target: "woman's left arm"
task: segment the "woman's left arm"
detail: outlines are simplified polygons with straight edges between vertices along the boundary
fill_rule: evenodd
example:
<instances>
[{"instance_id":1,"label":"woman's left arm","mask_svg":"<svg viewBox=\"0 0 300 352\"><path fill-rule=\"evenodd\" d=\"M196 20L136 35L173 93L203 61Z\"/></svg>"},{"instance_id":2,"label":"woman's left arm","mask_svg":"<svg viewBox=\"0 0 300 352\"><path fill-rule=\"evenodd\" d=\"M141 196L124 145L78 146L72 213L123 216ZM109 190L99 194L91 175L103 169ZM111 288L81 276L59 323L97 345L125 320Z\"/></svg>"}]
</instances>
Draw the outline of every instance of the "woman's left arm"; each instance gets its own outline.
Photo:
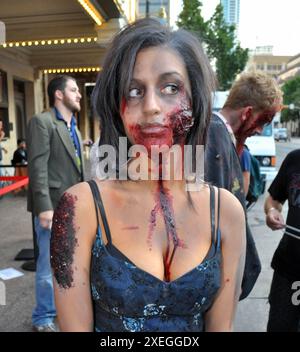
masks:
<instances>
[{"instance_id":1,"label":"woman's left arm","mask_svg":"<svg viewBox=\"0 0 300 352\"><path fill-rule=\"evenodd\" d=\"M233 324L237 305L241 291L241 284L244 271L246 244L246 236L245 213L239 201L229 192L224 189L220 190L220 220L221 242L222 257L221 270L221 286L212 306L205 316L205 323L206 331L233 331Z\"/></svg>"}]
</instances>

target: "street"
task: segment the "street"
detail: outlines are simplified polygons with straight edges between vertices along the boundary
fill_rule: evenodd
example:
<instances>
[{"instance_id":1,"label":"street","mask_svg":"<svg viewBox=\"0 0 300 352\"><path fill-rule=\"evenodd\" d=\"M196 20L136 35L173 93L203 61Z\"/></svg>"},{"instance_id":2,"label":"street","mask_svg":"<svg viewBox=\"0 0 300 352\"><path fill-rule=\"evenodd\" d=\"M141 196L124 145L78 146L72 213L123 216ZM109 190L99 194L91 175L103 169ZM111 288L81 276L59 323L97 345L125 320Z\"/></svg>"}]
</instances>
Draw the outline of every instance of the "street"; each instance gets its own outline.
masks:
<instances>
[{"instance_id":1,"label":"street","mask_svg":"<svg viewBox=\"0 0 300 352\"><path fill-rule=\"evenodd\" d=\"M285 156L291 151L295 149L300 148L300 140L295 138L292 138L291 142L276 142L276 148L277 160L276 167L279 168Z\"/></svg>"},{"instance_id":2,"label":"street","mask_svg":"<svg viewBox=\"0 0 300 352\"><path fill-rule=\"evenodd\" d=\"M14 258L21 249L33 247L32 240L31 215L26 211L26 197L9 195L0 199L0 212L1 216L0 229L0 239L1 243L0 252L0 270L12 267L24 273L24 276L5 281L0 280L5 284L6 297L6 306L0 301L0 331L31 331L31 314L34 304L34 272L25 271L20 267L24 262L15 261ZM282 231L272 232L265 224L263 206L265 194L249 212L249 221L261 260L262 264L262 272L253 290L248 298L239 303L235 325L235 331L265 331L267 322L268 308L267 299L272 276L272 271L270 267L271 258L278 243L282 235ZM285 143L283 142L277 143L277 166L279 167L287 153L292 150L300 147L300 139L292 139L292 142ZM284 206L284 216L288 207Z\"/></svg>"}]
</instances>

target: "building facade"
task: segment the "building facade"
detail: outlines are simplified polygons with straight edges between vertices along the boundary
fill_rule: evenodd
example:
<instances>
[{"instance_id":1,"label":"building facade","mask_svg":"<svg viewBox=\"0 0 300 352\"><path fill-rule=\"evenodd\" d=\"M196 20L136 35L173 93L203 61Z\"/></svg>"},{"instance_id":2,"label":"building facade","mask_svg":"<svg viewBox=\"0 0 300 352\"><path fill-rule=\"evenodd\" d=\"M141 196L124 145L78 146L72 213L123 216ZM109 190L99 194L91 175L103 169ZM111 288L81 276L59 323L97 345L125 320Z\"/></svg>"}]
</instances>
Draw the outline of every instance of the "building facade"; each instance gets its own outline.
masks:
<instances>
[{"instance_id":1,"label":"building facade","mask_svg":"<svg viewBox=\"0 0 300 352\"><path fill-rule=\"evenodd\" d=\"M146 17L154 17L162 19L162 22L163 20L165 24L170 24L170 0L136 0L137 15L139 18Z\"/></svg>"},{"instance_id":2,"label":"building facade","mask_svg":"<svg viewBox=\"0 0 300 352\"><path fill-rule=\"evenodd\" d=\"M300 76L300 54L297 55L292 57L291 57L286 66L284 70L278 75L279 83L282 84L289 80Z\"/></svg>"},{"instance_id":3,"label":"building facade","mask_svg":"<svg viewBox=\"0 0 300 352\"><path fill-rule=\"evenodd\" d=\"M286 66L286 69L281 72L278 76L278 80L280 85L282 86L283 85L288 81L294 78L299 77L300 77L300 54L297 55L292 57L288 62ZM299 137L300 135L300 119L296 120L291 120L282 124L282 126L287 128L292 136L296 136ZM296 112L297 110L300 118L300 115L299 106L296 106ZM297 102L296 105L298 105Z\"/></svg>"},{"instance_id":4,"label":"building facade","mask_svg":"<svg viewBox=\"0 0 300 352\"><path fill-rule=\"evenodd\" d=\"M232 25L236 25L234 26L238 27L240 15L240 0L221 0L221 3L223 7L224 14L224 18L226 23Z\"/></svg>"},{"instance_id":5,"label":"building facade","mask_svg":"<svg viewBox=\"0 0 300 352\"><path fill-rule=\"evenodd\" d=\"M259 55L250 55L248 62L245 69L247 71L263 71L277 79L282 71L286 70L288 63L291 58L291 56L278 56L267 54L263 54Z\"/></svg>"},{"instance_id":6,"label":"building facade","mask_svg":"<svg viewBox=\"0 0 300 352\"><path fill-rule=\"evenodd\" d=\"M0 115L4 122L4 127L6 138L2 143L8 153L4 155L4 163L9 164L16 146L18 138L26 138L26 126L28 121L33 115L41 112L49 107L47 92L47 86L50 79L57 74L67 74L75 77L82 93L81 110L77 117L78 126L84 138L98 139L99 133L98 121L94 118L90 103L90 96L97 77L106 48L113 35L121 29L123 25L134 20L136 15L136 0L53 0L49 1L39 0L20 1L16 0L1 0L0 22L6 26L5 42L0 43Z\"/></svg>"}]
</instances>

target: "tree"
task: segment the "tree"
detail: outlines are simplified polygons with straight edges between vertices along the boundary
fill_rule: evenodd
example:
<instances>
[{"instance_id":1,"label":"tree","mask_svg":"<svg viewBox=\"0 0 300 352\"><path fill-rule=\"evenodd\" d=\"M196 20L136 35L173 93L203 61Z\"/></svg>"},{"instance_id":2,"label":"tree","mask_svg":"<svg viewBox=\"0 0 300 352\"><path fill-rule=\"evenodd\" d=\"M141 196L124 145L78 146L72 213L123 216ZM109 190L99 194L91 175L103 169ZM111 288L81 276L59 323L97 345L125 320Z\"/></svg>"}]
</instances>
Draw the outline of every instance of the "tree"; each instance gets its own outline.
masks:
<instances>
[{"instance_id":1,"label":"tree","mask_svg":"<svg viewBox=\"0 0 300 352\"><path fill-rule=\"evenodd\" d=\"M221 90L226 90L230 88L234 79L244 68L248 59L248 49L244 49L240 47L239 43L237 43L235 32L235 26L226 24L224 17L222 4L219 4L216 9L212 17L208 22L209 32L209 39L208 46L210 51L209 56L216 59L216 72L219 84Z\"/></svg>"},{"instance_id":2,"label":"tree","mask_svg":"<svg viewBox=\"0 0 300 352\"><path fill-rule=\"evenodd\" d=\"M282 86L282 90L284 95L283 97L283 101L285 105L293 104L297 107L300 107L300 77L296 77L288 81ZM299 119L299 109L291 110L292 109L287 109L282 111L281 115L281 119L284 123L285 122L292 120L294 121Z\"/></svg>"},{"instance_id":3,"label":"tree","mask_svg":"<svg viewBox=\"0 0 300 352\"><path fill-rule=\"evenodd\" d=\"M208 23L204 21L204 19L201 14L202 2L197 0L190 0L188 1L184 0L183 5L183 9L179 16L179 20L177 22L178 27L180 27L193 32L202 40L205 41L207 40L208 27Z\"/></svg>"},{"instance_id":4,"label":"tree","mask_svg":"<svg viewBox=\"0 0 300 352\"><path fill-rule=\"evenodd\" d=\"M178 26L194 32L205 44L206 51L208 56L211 60L215 60L216 72L220 90L225 90L229 89L237 74L241 72L244 68L248 59L248 49L243 49L237 42L235 32L235 26L226 24L223 14L223 8L221 4L218 5L211 19L205 22L201 14L202 3L197 0L184 0L183 9L179 17Z\"/></svg>"}]
</instances>

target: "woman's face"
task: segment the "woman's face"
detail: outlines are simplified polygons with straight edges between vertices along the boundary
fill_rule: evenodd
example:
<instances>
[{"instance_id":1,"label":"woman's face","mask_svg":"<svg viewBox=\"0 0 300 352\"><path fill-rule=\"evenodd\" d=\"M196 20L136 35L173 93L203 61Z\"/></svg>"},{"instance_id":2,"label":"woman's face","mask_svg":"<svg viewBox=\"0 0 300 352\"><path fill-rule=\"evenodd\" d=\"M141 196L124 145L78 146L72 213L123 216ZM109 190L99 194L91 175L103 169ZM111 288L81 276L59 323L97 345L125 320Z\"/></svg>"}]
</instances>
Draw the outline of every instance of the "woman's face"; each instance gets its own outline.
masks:
<instances>
[{"instance_id":1,"label":"woman's face","mask_svg":"<svg viewBox=\"0 0 300 352\"><path fill-rule=\"evenodd\" d=\"M174 144L183 143L187 133L193 124L191 101L191 88L185 64L179 55L171 49L164 47L151 47L140 51L137 56L129 91L126 97L123 98L120 109L122 119L126 133L131 143L144 145L149 152L152 145L166 145L170 147Z\"/></svg>"}]
</instances>

